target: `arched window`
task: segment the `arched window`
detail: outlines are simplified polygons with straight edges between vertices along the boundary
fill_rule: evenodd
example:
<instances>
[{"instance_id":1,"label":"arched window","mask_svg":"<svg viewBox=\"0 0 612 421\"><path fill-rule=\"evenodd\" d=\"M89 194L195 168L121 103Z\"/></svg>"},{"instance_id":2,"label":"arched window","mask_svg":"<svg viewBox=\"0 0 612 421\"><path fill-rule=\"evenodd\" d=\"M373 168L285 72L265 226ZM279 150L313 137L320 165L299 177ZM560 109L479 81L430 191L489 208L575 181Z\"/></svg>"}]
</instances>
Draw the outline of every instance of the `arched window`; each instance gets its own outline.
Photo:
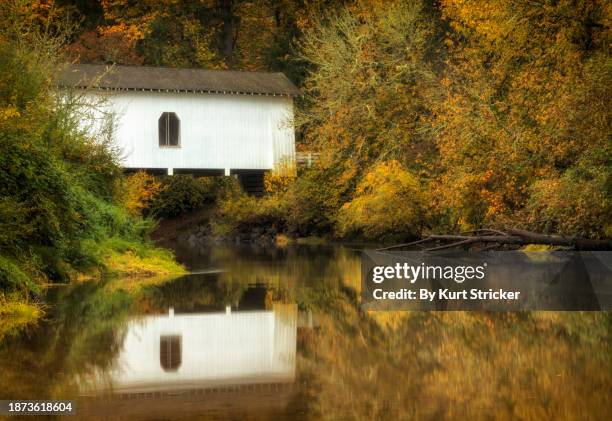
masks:
<instances>
[{"instance_id":1,"label":"arched window","mask_svg":"<svg viewBox=\"0 0 612 421\"><path fill-rule=\"evenodd\" d=\"M160 337L160 364L164 371L175 371L180 367L182 360L182 352L181 345L182 339L180 335L164 335Z\"/></svg>"},{"instance_id":2,"label":"arched window","mask_svg":"<svg viewBox=\"0 0 612 421\"><path fill-rule=\"evenodd\" d=\"M180 121L176 113L172 112L163 112L159 118L158 123L159 142L159 146L165 147L172 146L179 146L180 126Z\"/></svg>"}]
</instances>

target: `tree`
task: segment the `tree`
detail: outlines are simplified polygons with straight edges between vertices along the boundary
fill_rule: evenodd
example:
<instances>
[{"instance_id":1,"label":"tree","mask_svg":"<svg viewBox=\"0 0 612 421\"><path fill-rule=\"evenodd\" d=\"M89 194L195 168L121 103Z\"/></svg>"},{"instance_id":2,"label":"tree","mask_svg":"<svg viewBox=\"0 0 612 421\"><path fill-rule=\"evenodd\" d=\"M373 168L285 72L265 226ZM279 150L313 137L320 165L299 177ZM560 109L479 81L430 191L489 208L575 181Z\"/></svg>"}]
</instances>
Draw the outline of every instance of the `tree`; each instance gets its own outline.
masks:
<instances>
[{"instance_id":1,"label":"tree","mask_svg":"<svg viewBox=\"0 0 612 421\"><path fill-rule=\"evenodd\" d=\"M438 186L441 208L451 209L455 223L468 227L491 223L504 224L529 221L524 211L527 203L532 202L531 222L538 226L538 209L546 208L541 192L544 187L539 180L570 179L569 174L582 173L583 180L600 192L610 172L609 161L610 108L604 104L612 85L609 54L610 36L610 4L595 0L547 2L497 1L488 2L444 0L441 11L452 29L447 38L450 51L445 77L442 82L443 100L435 102L434 128L441 161ZM591 235L603 231L602 222L596 227L589 227L576 225L570 231ZM593 204L601 215L606 213L606 202Z\"/></svg>"},{"instance_id":2,"label":"tree","mask_svg":"<svg viewBox=\"0 0 612 421\"><path fill-rule=\"evenodd\" d=\"M129 38L124 30L116 27L108 28L101 27L96 30L88 31L80 34L74 42L67 46L67 54L73 60L86 63L114 64L123 65L139 65L143 64L143 58L136 50L136 40Z\"/></svg>"},{"instance_id":3,"label":"tree","mask_svg":"<svg viewBox=\"0 0 612 421\"><path fill-rule=\"evenodd\" d=\"M299 118L307 143L322 153L322 165L343 169L337 182L344 186L345 193L349 194L363 173L379 161L396 160L418 171L423 169L421 162L432 153L424 128L423 118L428 112L428 102L436 81L433 69L436 58L436 36L431 17L421 2L396 1L392 3L363 3L322 21L306 31L301 47L301 58L308 63L309 69L305 83L307 103Z\"/></svg>"},{"instance_id":4,"label":"tree","mask_svg":"<svg viewBox=\"0 0 612 421\"><path fill-rule=\"evenodd\" d=\"M300 9L300 2L293 0L274 1L266 0L255 2L243 0L208 0L194 1L178 0L147 1L135 3L125 0L102 0L104 15L110 29L125 32L127 38L137 40L141 54L145 57L145 62L153 65L233 68L253 70L263 70L273 67L276 61L284 59L297 28L294 16Z\"/></svg>"}]
</instances>

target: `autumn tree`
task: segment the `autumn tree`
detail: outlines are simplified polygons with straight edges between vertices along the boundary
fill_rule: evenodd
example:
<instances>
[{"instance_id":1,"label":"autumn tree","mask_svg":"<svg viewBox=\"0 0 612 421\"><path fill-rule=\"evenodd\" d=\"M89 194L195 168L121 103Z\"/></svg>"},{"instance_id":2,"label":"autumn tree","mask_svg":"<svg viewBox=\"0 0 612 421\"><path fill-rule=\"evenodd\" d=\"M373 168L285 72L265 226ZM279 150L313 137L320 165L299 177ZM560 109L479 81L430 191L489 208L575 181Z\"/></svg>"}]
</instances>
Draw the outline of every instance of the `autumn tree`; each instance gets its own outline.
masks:
<instances>
[{"instance_id":1,"label":"autumn tree","mask_svg":"<svg viewBox=\"0 0 612 421\"><path fill-rule=\"evenodd\" d=\"M68 56L73 60L78 62L104 64L133 65L141 65L144 61L143 57L136 51L136 39L129 37L127 33L120 28L114 27L109 28L99 27L99 28L81 33L66 49Z\"/></svg>"},{"instance_id":2,"label":"autumn tree","mask_svg":"<svg viewBox=\"0 0 612 421\"><path fill-rule=\"evenodd\" d=\"M299 118L308 144L322 153L322 165L341 169L338 179L329 181L343 185L346 192L350 192L367 169L379 161L396 160L419 171L423 169L422 163L432 152L423 118L427 115L430 98L435 92L436 77L433 68L437 57L436 31L432 23L432 17L421 2L396 1L375 3L365 2L326 19L307 31L302 46L302 58L310 65L305 85L308 104Z\"/></svg>"},{"instance_id":3,"label":"autumn tree","mask_svg":"<svg viewBox=\"0 0 612 421\"><path fill-rule=\"evenodd\" d=\"M243 0L220 0L178 1L170 0L133 2L125 0L101 0L105 24L97 30L102 33L122 34L123 38L137 43L139 52L147 64L177 67L211 67L253 70L288 70L290 74L299 74L290 56L295 39L300 37L302 28L327 1L303 2L296 0L262 0L255 2Z\"/></svg>"},{"instance_id":4,"label":"autumn tree","mask_svg":"<svg viewBox=\"0 0 612 421\"><path fill-rule=\"evenodd\" d=\"M438 188L441 208L450 211L452 221L465 228L487 224L530 224L535 227L552 229L587 235L601 234L610 219L609 181L610 177L610 107L606 105L612 83L609 51L610 41L610 3L592 0L548 2L444 0L441 10L451 27L447 40L450 51L445 77L442 81L443 99L434 101L436 140L441 159ZM573 212L579 217L567 219Z\"/></svg>"}]
</instances>

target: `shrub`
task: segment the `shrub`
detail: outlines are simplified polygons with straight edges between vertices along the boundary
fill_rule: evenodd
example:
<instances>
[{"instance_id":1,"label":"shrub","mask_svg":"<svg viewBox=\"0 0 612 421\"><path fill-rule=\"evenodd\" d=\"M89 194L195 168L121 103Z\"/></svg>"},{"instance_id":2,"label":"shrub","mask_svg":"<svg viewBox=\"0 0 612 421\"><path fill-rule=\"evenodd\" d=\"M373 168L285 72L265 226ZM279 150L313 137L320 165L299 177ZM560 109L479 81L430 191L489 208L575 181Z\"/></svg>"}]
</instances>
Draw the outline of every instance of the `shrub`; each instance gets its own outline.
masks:
<instances>
[{"instance_id":1,"label":"shrub","mask_svg":"<svg viewBox=\"0 0 612 421\"><path fill-rule=\"evenodd\" d=\"M284 232L293 235L328 234L333 227L344 190L334 181L338 173L333 169L327 169L318 168L304 171L299 177L275 177L274 192L260 198L251 197L245 194L238 185L230 184L234 187L225 190L230 193L219 195L218 210L214 223L216 234L233 234L246 233L250 231L265 231L269 234Z\"/></svg>"},{"instance_id":2,"label":"shrub","mask_svg":"<svg viewBox=\"0 0 612 421\"><path fill-rule=\"evenodd\" d=\"M26 296L30 292L38 293L40 288L22 271L16 263L4 257L0 256L0 292L19 292Z\"/></svg>"},{"instance_id":3,"label":"shrub","mask_svg":"<svg viewBox=\"0 0 612 421\"><path fill-rule=\"evenodd\" d=\"M249 233L255 230L264 230L271 235L285 230L286 222L286 209L281 195L272 195L262 198L258 198L241 193L226 196L218 201L218 211L215 220L214 226L215 234L220 235Z\"/></svg>"},{"instance_id":4,"label":"shrub","mask_svg":"<svg viewBox=\"0 0 612 421\"><path fill-rule=\"evenodd\" d=\"M353 199L343 205L338 218L339 233L344 236L353 234L364 235L369 238L381 238L397 236L413 237L419 234L424 225L426 199L418 178L400 165L396 160L378 164L369 172L363 178L358 185Z\"/></svg>"},{"instance_id":5,"label":"shrub","mask_svg":"<svg viewBox=\"0 0 612 421\"><path fill-rule=\"evenodd\" d=\"M338 182L339 172L337 168L313 168L303 172L279 199L286 203L288 230L292 233L301 235L326 234L332 230L337 217L338 210L343 202L346 194L343 184Z\"/></svg>"},{"instance_id":6,"label":"shrub","mask_svg":"<svg viewBox=\"0 0 612 421\"><path fill-rule=\"evenodd\" d=\"M264 176L264 188L267 193L278 193L285 192L296 179L296 169L295 164L291 162L282 161L276 164L274 170L270 172L266 172Z\"/></svg>"},{"instance_id":7,"label":"shrub","mask_svg":"<svg viewBox=\"0 0 612 421\"><path fill-rule=\"evenodd\" d=\"M221 184L216 178L208 177L195 178L190 175L175 175L162 178L160 191L152 201L150 208L150 212L153 216L162 217L173 217L202 208L206 205L214 203Z\"/></svg>"},{"instance_id":8,"label":"shrub","mask_svg":"<svg viewBox=\"0 0 612 421\"><path fill-rule=\"evenodd\" d=\"M122 191L120 199L128 211L133 215L142 215L143 211L147 211L151 206L155 199L162 189L162 185L154 176L143 171L140 171L126 177L122 184Z\"/></svg>"},{"instance_id":9,"label":"shrub","mask_svg":"<svg viewBox=\"0 0 612 421\"><path fill-rule=\"evenodd\" d=\"M572 172L568 172L558 179L547 179L538 181L532 186L530 199L527 206L528 214L527 221L534 225L535 229L557 232L570 235L577 235L589 237L608 236L612 235L612 191L611 176L605 172L595 173L587 178L578 176Z\"/></svg>"}]
</instances>

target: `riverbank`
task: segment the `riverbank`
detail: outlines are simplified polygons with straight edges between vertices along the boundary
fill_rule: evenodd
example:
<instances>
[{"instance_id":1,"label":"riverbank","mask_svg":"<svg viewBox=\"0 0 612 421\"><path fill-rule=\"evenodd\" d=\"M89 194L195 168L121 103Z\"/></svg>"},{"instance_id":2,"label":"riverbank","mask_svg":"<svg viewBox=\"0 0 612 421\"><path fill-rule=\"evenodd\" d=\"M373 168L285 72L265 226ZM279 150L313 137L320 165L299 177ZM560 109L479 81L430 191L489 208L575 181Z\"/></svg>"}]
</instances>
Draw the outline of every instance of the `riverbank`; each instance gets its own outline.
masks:
<instances>
[{"instance_id":1,"label":"riverbank","mask_svg":"<svg viewBox=\"0 0 612 421\"><path fill-rule=\"evenodd\" d=\"M174 254L170 250L159 247L149 242L139 243L116 239L110 239L100 244L102 264L87 271L76 273L72 276L70 284L99 280L108 280L115 289L119 281L123 284L122 289L131 292L139 290L140 285L156 283L187 273L186 268L175 260ZM57 284L44 283L40 285L41 292L36 297L32 297L13 294L5 296L0 294L0 339L6 336L15 335L36 325L46 314L46 303L39 296L43 295L43 290Z\"/></svg>"},{"instance_id":2,"label":"riverbank","mask_svg":"<svg viewBox=\"0 0 612 421\"><path fill-rule=\"evenodd\" d=\"M338 240L328 236L315 235L303 236L290 235L265 226L255 227L249 232L228 232L223 234L215 233L214 224L219 223L214 220L216 208L212 205L202 209L173 218L164 218L159 221L156 228L151 234L152 239L159 247L173 248L177 242L203 247L215 244L253 244L269 246L283 246L295 244L304 245L315 245L333 243Z\"/></svg>"},{"instance_id":3,"label":"riverbank","mask_svg":"<svg viewBox=\"0 0 612 421\"><path fill-rule=\"evenodd\" d=\"M42 33L40 24L25 18L20 4L0 8L0 17L5 24L0 32L0 80L4 81L0 101L0 233L0 335L8 335L37 323L47 312L44 293L50 285L64 285L93 279L114 278L139 278L184 273L185 269L175 261L171 252L160 249L147 239L155 221L143 217L130 199L119 152L112 143L112 115L96 115L103 104L92 100L81 92L59 87L56 77L67 61L62 44L69 36L60 29Z\"/></svg>"},{"instance_id":4,"label":"riverbank","mask_svg":"<svg viewBox=\"0 0 612 421\"><path fill-rule=\"evenodd\" d=\"M24 302L20 300L12 300L9 298L0 298L0 340L7 336L17 334L28 327L36 324L44 314L43 308L40 304Z\"/></svg>"}]
</instances>

